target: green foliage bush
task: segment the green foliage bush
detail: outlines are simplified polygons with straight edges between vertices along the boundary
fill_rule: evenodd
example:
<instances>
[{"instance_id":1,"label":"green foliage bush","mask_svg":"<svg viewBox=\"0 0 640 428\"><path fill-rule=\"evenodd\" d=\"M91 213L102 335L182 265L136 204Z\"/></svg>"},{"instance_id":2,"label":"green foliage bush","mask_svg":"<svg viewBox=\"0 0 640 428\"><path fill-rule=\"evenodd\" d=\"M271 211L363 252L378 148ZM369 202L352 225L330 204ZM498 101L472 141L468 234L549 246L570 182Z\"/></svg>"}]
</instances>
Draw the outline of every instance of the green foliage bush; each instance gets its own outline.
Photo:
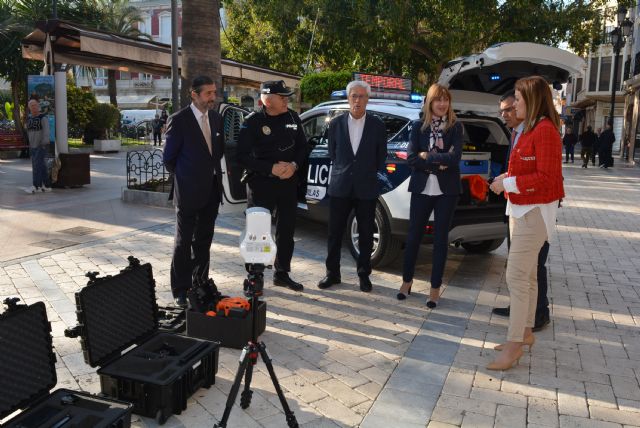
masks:
<instances>
[{"instance_id":1,"label":"green foliage bush","mask_svg":"<svg viewBox=\"0 0 640 428\"><path fill-rule=\"evenodd\" d=\"M93 119L93 111L97 104L94 94L89 91L86 91L72 84L67 84L67 115L69 126L78 129L84 129L87 124Z\"/></svg>"},{"instance_id":2,"label":"green foliage bush","mask_svg":"<svg viewBox=\"0 0 640 428\"><path fill-rule=\"evenodd\" d=\"M109 138L111 130L115 129L120 120L120 112L116 107L111 104L105 103L97 103L92 110L92 119L88 126L96 131L98 138Z\"/></svg>"},{"instance_id":3,"label":"green foliage bush","mask_svg":"<svg viewBox=\"0 0 640 428\"><path fill-rule=\"evenodd\" d=\"M336 72L328 71L311 73L304 76L301 81L300 86L303 101L315 105L323 101L329 100L332 91L345 89L347 84L352 80L352 72L348 71L340 71Z\"/></svg>"}]
</instances>

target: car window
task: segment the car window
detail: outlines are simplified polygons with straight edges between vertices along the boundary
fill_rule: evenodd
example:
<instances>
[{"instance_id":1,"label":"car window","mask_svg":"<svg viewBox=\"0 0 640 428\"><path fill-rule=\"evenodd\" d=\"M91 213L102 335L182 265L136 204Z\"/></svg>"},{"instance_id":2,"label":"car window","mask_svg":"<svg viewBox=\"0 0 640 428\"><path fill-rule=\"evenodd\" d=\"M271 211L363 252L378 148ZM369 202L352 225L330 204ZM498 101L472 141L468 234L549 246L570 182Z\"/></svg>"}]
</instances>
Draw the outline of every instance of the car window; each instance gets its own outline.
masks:
<instances>
[{"instance_id":1,"label":"car window","mask_svg":"<svg viewBox=\"0 0 640 428\"><path fill-rule=\"evenodd\" d=\"M383 113L375 112L369 112L371 113L379 118L384 122L386 129L387 139L388 141L394 138L410 121L408 119Z\"/></svg>"},{"instance_id":2,"label":"car window","mask_svg":"<svg viewBox=\"0 0 640 428\"><path fill-rule=\"evenodd\" d=\"M303 123L303 130L307 140L313 137L322 137L326 129L328 122L329 118L324 112L320 114L307 119Z\"/></svg>"}]
</instances>

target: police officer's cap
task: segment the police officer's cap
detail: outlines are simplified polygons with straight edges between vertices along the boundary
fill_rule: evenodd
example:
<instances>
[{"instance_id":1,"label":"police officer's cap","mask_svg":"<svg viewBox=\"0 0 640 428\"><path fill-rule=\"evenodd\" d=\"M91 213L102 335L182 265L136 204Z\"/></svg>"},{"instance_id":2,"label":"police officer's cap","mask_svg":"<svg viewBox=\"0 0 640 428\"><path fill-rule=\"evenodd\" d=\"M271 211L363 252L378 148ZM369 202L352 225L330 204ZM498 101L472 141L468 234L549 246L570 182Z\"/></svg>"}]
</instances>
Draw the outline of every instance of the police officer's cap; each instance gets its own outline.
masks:
<instances>
[{"instance_id":1,"label":"police officer's cap","mask_svg":"<svg viewBox=\"0 0 640 428\"><path fill-rule=\"evenodd\" d=\"M274 94L286 96L290 96L294 93L293 89L286 86L285 82L282 80L277 81L265 81L261 86L261 91L260 89L261 94Z\"/></svg>"}]
</instances>

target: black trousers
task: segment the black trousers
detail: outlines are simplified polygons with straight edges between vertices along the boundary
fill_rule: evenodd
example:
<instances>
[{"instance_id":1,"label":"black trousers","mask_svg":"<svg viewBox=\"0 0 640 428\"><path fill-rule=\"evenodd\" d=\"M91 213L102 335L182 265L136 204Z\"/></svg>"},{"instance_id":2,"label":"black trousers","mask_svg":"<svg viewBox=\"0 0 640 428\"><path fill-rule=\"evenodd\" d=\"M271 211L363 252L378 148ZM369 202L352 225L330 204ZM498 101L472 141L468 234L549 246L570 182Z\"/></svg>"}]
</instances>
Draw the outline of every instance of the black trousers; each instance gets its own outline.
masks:
<instances>
[{"instance_id":1,"label":"black trousers","mask_svg":"<svg viewBox=\"0 0 640 428\"><path fill-rule=\"evenodd\" d=\"M574 156L575 146L573 145L566 145L565 147L565 151L566 155L565 162L569 162L570 159L573 164L574 160Z\"/></svg>"},{"instance_id":2,"label":"black trousers","mask_svg":"<svg viewBox=\"0 0 640 428\"><path fill-rule=\"evenodd\" d=\"M186 209L182 207L176 207L176 230L174 244L174 250L170 273L171 287L174 297L184 296L193 283L198 279L205 280L209 278L210 249L214 232L215 222L221 200L221 195L217 188L214 188L207 204L199 209Z\"/></svg>"},{"instance_id":3,"label":"black trousers","mask_svg":"<svg viewBox=\"0 0 640 428\"><path fill-rule=\"evenodd\" d=\"M326 269L327 275L338 277L340 276L340 269L341 247L345 228L350 214L354 209L358 227L358 240L359 256L357 262L357 272L359 276L369 276L371 272L371 255L373 247L373 237L375 225L375 219L376 199L367 200L352 198L348 198L330 197L330 208L328 246L328 251L326 261Z\"/></svg>"},{"instance_id":4,"label":"black trousers","mask_svg":"<svg viewBox=\"0 0 640 428\"><path fill-rule=\"evenodd\" d=\"M539 253L538 258L537 276L538 290L536 313L536 320L540 318L547 317L549 316L549 311L548 307L549 303L547 296L548 288L547 272L546 263L548 256L550 244L546 240Z\"/></svg>"},{"instance_id":5,"label":"black trousers","mask_svg":"<svg viewBox=\"0 0 640 428\"><path fill-rule=\"evenodd\" d=\"M247 207L262 207L268 209L273 214L275 209L276 234L275 238L277 251L274 267L277 272L289 272L294 248L294 236L296 219L297 199L297 179L295 174L292 178L285 180L260 176L253 177L248 185L247 196Z\"/></svg>"},{"instance_id":6,"label":"black trousers","mask_svg":"<svg viewBox=\"0 0 640 428\"><path fill-rule=\"evenodd\" d=\"M160 130L156 131L154 129L153 133L154 145L157 143L161 145L162 141L161 135L161 131Z\"/></svg>"},{"instance_id":7,"label":"black trousers","mask_svg":"<svg viewBox=\"0 0 640 428\"><path fill-rule=\"evenodd\" d=\"M410 206L410 222L403 263L403 281L408 282L413 280L417 256L427 224L432 212L434 212L434 234L431 278L431 288L437 288L441 286L449 246L448 235L458 198L458 195L449 195L429 196L412 192Z\"/></svg>"}]
</instances>

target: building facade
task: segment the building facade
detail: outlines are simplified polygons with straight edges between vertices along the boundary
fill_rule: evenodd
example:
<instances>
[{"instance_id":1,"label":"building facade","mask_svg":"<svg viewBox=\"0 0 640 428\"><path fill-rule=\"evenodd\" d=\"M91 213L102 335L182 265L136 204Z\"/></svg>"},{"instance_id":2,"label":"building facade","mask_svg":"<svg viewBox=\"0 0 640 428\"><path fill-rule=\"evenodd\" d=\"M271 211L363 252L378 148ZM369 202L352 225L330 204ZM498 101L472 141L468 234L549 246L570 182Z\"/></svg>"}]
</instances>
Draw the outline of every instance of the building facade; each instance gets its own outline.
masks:
<instances>
[{"instance_id":1,"label":"building facade","mask_svg":"<svg viewBox=\"0 0 640 428\"><path fill-rule=\"evenodd\" d=\"M567 105L572 113L578 132L583 132L590 125L594 131L603 130L610 118L611 110L611 99L615 84L615 93L612 123L616 140L613 147L613 157L626 158L628 136L630 135L629 104L629 98L627 92L627 81L632 74L634 67L634 53L637 42L635 37L637 24L637 8L633 8L627 13L634 22L634 26L625 44L621 49L617 58L618 66L617 73L614 77L614 71L616 59L614 49L609 34L615 28L616 22L612 21L606 22L603 31L605 42L590 52L586 58L587 67L582 74L573 76L570 84L567 89ZM617 2L610 2L609 7L617 7Z\"/></svg>"},{"instance_id":2,"label":"building facade","mask_svg":"<svg viewBox=\"0 0 640 428\"><path fill-rule=\"evenodd\" d=\"M631 63L630 67L631 73L624 82L624 89L626 90L625 109L625 139L628 144L626 149L622 154L623 159L640 166L640 37L635 37L631 44L632 48ZM639 35L640 27L640 8L636 7L632 10L633 14L632 16L634 23L634 33Z\"/></svg>"}]
</instances>

